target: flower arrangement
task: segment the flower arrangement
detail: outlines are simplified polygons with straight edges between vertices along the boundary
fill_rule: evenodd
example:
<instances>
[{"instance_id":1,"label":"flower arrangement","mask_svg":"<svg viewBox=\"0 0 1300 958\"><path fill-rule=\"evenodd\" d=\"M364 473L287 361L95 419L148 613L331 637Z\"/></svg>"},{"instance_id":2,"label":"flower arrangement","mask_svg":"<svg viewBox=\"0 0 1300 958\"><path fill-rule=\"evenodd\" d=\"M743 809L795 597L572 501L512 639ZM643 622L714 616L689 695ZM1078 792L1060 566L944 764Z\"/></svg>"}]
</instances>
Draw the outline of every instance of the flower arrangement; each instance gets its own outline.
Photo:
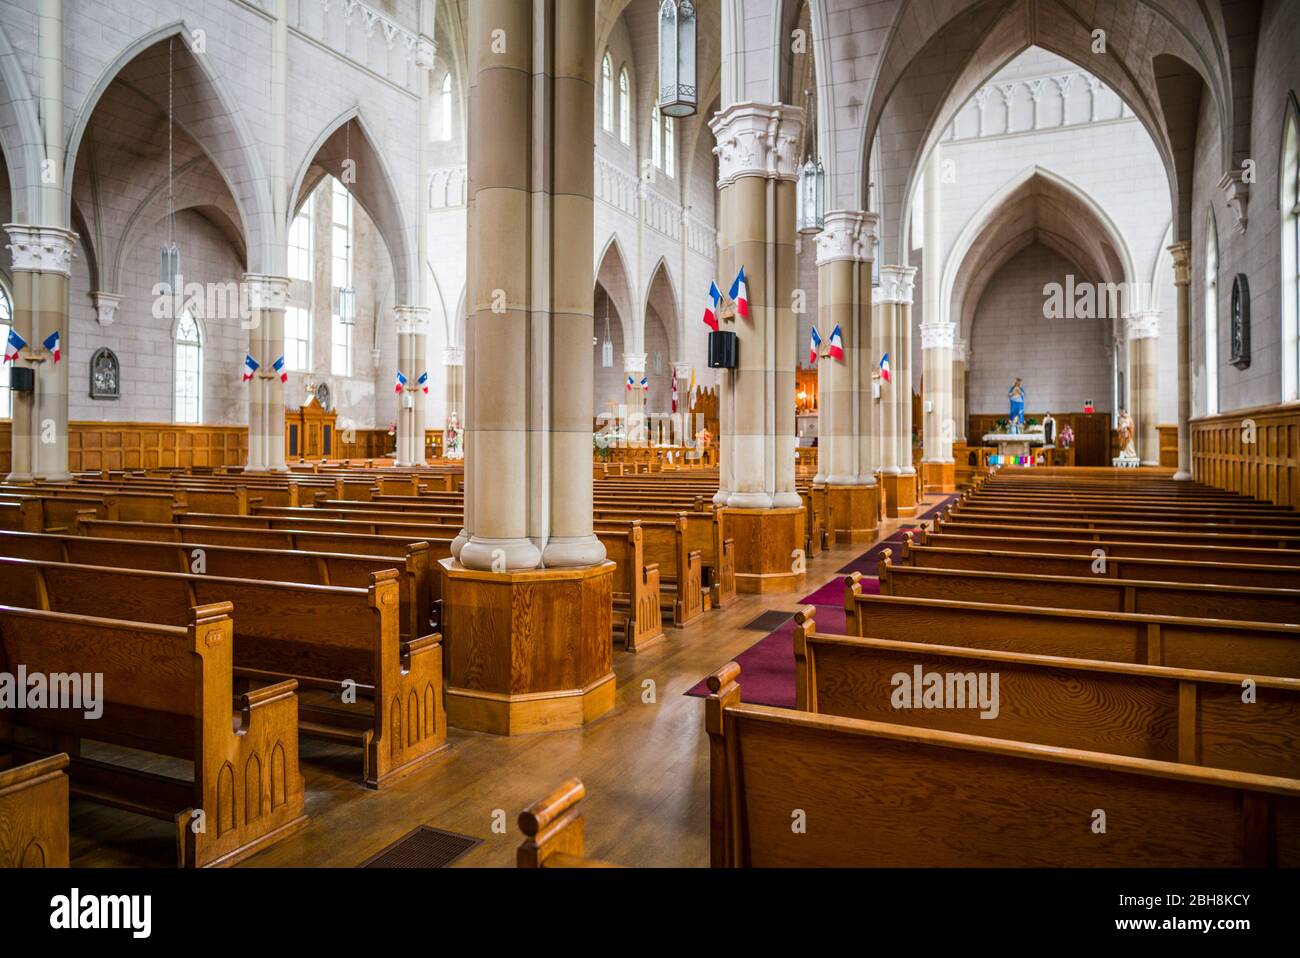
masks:
<instances>
[{"instance_id":1,"label":"flower arrangement","mask_svg":"<svg viewBox=\"0 0 1300 958\"><path fill-rule=\"evenodd\" d=\"M1074 434L1071 426L1067 424L1062 429L1058 437L1059 445L1064 448L1068 448L1072 446L1074 439Z\"/></svg>"},{"instance_id":2,"label":"flower arrangement","mask_svg":"<svg viewBox=\"0 0 1300 958\"><path fill-rule=\"evenodd\" d=\"M1010 419L1006 417L1002 417L995 420L995 425L998 432L1002 434L1007 434L1011 425Z\"/></svg>"}]
</instances>

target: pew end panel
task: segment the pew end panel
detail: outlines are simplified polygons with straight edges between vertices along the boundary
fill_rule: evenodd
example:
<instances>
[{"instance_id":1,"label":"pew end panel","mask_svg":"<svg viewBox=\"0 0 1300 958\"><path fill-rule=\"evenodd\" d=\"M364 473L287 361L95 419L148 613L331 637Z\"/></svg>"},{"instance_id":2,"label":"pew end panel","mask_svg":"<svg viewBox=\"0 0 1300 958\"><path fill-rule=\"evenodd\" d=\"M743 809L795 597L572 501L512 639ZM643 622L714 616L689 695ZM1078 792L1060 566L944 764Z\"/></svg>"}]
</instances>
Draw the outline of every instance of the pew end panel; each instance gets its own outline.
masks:
<instances>
[{"instance_id":1,"label":"pew end panel","mask_svg":"<svg viewBox=\"0 0 1300 958\"><path fill-rule=\"evenodd\" d=\"M0 821L5 824L0 830L0 868L66 868L69 864L69 784L66 770L69 764L69 755L62 753L23 764L11 764L12 753L0 754Z\"/></svg>"},{"instance_id":2,"label":"pew end panel","mask_svg":"<svg viewBox=\"0 0 1300 958\"><path fill-rule=\"evenodd\" d=\"M548 860L557 855L568 856L579 859L584 858L584 818L578 806L585 795L585 787L579 779L570 778L549 795L526 808L518 815L518 826L526 837L517 850L517 866L523 868L547 868Z\"/></svg>"}]
</instances>

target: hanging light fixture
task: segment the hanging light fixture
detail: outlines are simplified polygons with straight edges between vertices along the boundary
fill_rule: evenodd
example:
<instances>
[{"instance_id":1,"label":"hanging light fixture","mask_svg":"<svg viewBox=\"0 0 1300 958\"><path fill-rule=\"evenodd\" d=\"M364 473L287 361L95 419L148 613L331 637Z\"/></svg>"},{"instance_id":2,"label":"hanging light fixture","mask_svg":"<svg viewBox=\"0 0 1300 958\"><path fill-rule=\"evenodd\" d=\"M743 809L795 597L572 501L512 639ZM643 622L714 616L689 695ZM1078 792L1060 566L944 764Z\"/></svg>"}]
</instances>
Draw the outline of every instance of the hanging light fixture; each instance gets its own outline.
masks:
<instances>
[{"instance_id":1,"label":"hanging light fixture","mask_svg":"<svg viewBox=\"0 0 1300 958\"><path fill-rule=\"evenodd\" d=\"M659 64L659 110L665 116L676 118L688 117L697 113L696 42L697 14L693 0L663 0L660 11Z\"/></svg>"},{"instance_id":2,"label":"hanging light fixture","mask_svg":"<svg viewBox=\"0 0 1300 958\"><path fill-rule=\"evenodd\" d=\"M601 362L602 368L611 368L613 365L613 345L610 333L609 312L609 302L607 294L604 300L605 338L601 346Z\"/></svg>"},{"instance_id":3,"label":"hanging light fixture","mask_svg":"<svg viewBox=\"0 0 1300 958\"><path fill-rule=\"evenodd\" d=\"M810 144L811 140L810 131L813 126L813 119L805 124L804 134L805 142L805 161L799 172L797 191L796 225L798 234L814 235L824 231L825 175L824 168L819 158L814 158ZM809 89L806 94L810 114L816 120L814 92Z\"/></svg>"},{"instance_id":4,"label":"hanging light fixture","mask_svg":"<svg viewBox=\"0 0 1300 958\"><path fill-rule=\"evenodd\" d=\"M167 229L167 240L160 247L160 285L173 295L177 292L176 285L181 273L180 251L175 241L174 168L174 140L173 136L174 120L174 86L173 57L174 37L169 42L168 111L168 176L166 221Z\"/></svg>"}]
</instances>

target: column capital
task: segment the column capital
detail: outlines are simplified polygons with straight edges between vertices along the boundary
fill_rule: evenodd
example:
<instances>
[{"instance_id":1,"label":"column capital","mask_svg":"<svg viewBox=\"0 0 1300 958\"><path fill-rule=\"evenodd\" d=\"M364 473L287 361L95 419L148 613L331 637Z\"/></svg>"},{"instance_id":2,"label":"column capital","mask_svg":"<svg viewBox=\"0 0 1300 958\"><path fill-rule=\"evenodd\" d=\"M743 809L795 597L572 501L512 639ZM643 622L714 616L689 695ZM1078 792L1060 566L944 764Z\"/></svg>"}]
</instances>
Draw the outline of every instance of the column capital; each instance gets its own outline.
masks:
<instances>
[{"instance_id":1,"label":"column capital","mask_svg":"<svg viewBox=\"0 0 1300 958\"><path fill-rule=\"evenodd\" d=\"M249 308L255 310L285 310L288 302L290 279L287 277L253 273L245 273L243 279L247 292Z\"/></svg>"},{"instance_id":2,"label":"column capital","mask_svg":"<svg viewBox=\"0 0 1300 958\"><path fill-rule=\"evenodd\" d=\"M953 345L953 362L968 363L970 354L968 340L954 338Z\"/></svg>"},{"instance_id":3,"label":"column capital","mask_svg":"<svg viewBox=\"0 0 1300 958\"><path fill-rule=\"evenodd\" d=\"M91 293L96 312L96 321L101 326L108 326L113 324L122 298L121 294L116 294L103 291L96 291Z\"/></svg>"},{"instance_id":4,"label":"column capital","mask_svg":"<svg viewBox=\"0 0 1300 958\"><path fill-rule=\"evenodd\" d=\"M427 332L428 324L429 308L407 305L399 305L393 307L398 334L423 334Z\"/></svg>"},{"instance_id":5,"label":"column capital","mask_svg":"<svg viewBox=\"0 0 1300 958\"><path fill-rule=\"evenodd\" d=\"M463 367L465 364L465 351L464 346L451 345L444 348L443 353L443 364L446 366L458 366Z\"/></svg>"},{"instance_id":6,"label":"column capital","mask_svg":"<svg viewBox=\"0 0 1300 958\"><path fill-rule=\"evenodd\" d=\"M1160 314L1159 310L1147 309L1128 314L1125 318L1126 337L1130 341L1144 339L1159 338L1159 322Z\"/></svg>"},{"instance_id":7,"label":"column capital","mask_svg":"<svg viewBox=\"0 0 1300 958\"><path fill-rule=\"evenodd\" d=\"M804 118L802 109L784 104L767 104L741 101L715 114L709 124L717 143L714 149L719 161L718 187L723 187L744 176L755 176L793 181L798 177L798 152L802 137Z\"/></svg>"},{"instance_id":8,"label":"column capital","mask_svg":"<svg viewBox=\"0 0 1300 958\"><path fill-rule=\"evenodd\" d=\"M865 262L872 260L878 240L879 214L864 211L834 210L825 214L823 231L816 236L817 248L816 263L819 267L838 261Z\"/></svg>"},{"instance_id":9,"label":"column capital","mask_svg":"<svg viewBox=\"0 0 1300 958\"><path fill-rule=\"evenodd\" d=\"M9 223L3 226L11 241L7 246L12 255L12 267L14 271L50 273L59 273L69 277L71 272L71 260L78 235L72 231L56 227Z\"/></svg>"},{"instance_id":10,"label":"column capital","mask_svg":"<svg viewBox=\"0 0 1300 958\"><path fill-rule=\"evenodd\" d=\"M1190 284L1190 263L1191 245L1189 241L1181 241L1166 248L1172 257L1175 276L1175 285L1186 286Z\"/></svg>"},{"instance_id":11,"label":"column capital","mask_svg":"<svg viewBox=\"0 0 1300 958\"><path fill-rule=\"evenodd\" d=\"M897 265L881 265L880 270L880 285L875 299L876 303L893 303L910 305L913 301L913 295L916 267Z\"/></svg>"},{"instance_id":12,"label":"column capital","mask_svg":"<svg viewBox=\"0 0 1300 958\"><path fill-rule=\"evenodd\" d=\"M646 370L647 354L643 353L641 354L623 353L624 367L624 371L630 373L644 373Z\"/></svg>"},{"instance_id":13,"label":"column capital","mask_svg":"<svg viewBox=\"0 0 1300 958\"><path fill-rule=\"evenodd\" d=\"M921 336L922 350L945 348L950 349L954 348L956 324L948 322L930 323L923 323L919 325Z\"/></svg>"}]
</instances>

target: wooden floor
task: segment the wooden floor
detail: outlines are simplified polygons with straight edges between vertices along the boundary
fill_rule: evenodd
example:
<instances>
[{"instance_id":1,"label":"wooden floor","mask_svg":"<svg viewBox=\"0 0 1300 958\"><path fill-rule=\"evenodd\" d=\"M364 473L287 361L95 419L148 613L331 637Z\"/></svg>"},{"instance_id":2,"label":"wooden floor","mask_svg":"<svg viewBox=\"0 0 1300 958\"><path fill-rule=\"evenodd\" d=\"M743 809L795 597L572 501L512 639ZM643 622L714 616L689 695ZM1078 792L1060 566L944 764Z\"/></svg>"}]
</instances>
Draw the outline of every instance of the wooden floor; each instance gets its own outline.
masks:
<instances>
[{"instance_id":1,"label":"wooden floor","mask_svg":"<svg viewBox=\"0 0 1300 958\"><path fill-rule=\"evenodd\" d=\"M767 609L794 611L798 600L834 577L838 568L867 549L861 545L834 548L809 561L806 587L795 594L741 597L728 609L710 613L688 629L667 629L667 639L644 653L629 654L616 647L617 701L615 710L583 729L510 738L450 729L450 748L427 768L379 792L359 784L360 752L308 739L301 740L301 764L307 787L308 828L249 860L245 866L356 866L421 824L483 839L457 866L514 867L515 849L521 839L515 820L518 812L571 775L585 781L586 854L627 865L670 867L708 866L708 754L701 699L682 694L765 635L741 628ZM172 825L74 800L72 823L72 866L167 866L175 863ZM881 526L880 537L888 536L902 523L893 520ZM646 682L654 682L654 703L643 703ZM918 514L939 500L933 496L917 510Z\"/></svg>"}]
</instances>

